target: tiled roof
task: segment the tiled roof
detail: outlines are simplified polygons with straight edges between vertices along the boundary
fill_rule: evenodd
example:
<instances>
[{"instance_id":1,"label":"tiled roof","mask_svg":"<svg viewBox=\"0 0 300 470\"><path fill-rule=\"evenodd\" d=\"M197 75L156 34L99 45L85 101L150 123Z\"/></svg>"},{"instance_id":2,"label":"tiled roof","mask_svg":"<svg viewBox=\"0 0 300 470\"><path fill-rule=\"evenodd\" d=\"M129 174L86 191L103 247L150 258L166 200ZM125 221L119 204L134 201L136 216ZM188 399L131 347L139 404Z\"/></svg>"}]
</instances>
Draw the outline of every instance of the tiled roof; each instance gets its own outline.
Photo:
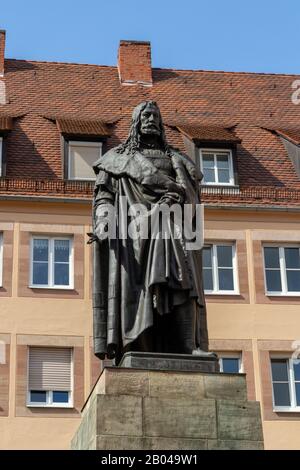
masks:
<instances>
[{"instance_id":1,"label":"tiled roof","mask_svg":"<svg viewBox=\"0 0 300 470\"><path fill-rule=\"evenodd\" d=\"M295 144L298 145L300 144L300 129L276 129L275 132L279 135L289 140Z\"/></svg>"},{"instance_id":2,"label":"tiled roof","mask_svg":"<svg viewBox=\"0 0 300 470\"><path fill-rule=\"evenodd\" d=\"M173 124L166 127L166 134L170 144L186 153L185 138L177 128L194 129L197 136L206 128L206 137L213 138L210 130L215 129L216 140L221 132L232 135L241 140L237 145L237 164L240 189L252 187L288 188L292 190L300 190L300 180L279 136L268 129L297 129L300 122L300 105L295 105L291 99L292 83L300 76L159 69L152 69L153 87L120 85L117 67L58 63L36 62L7 59L5 65L6 105L0 105L0 116L15 116L13 128L7 138L7 178L61 179L63 175L60 134L55 122L43 116L54 116L67 117L68 121L109 123L118 117L107 140L108 149L124 141L128 134L132 110L139 102L150 99L158 102L165 122Z\"/></svg>"},{"instance_id":3,"label":"tiled roof","mask_svg":"<svg viewBox=\"0 0 300 470\"><path fill-rule=\"evenodd\" d=\"M192 126L178 125L177 129L192 140L196 141L209 142L215 142L222 143L226 142L231 143L239 143L242 141L238 138L237 138L231 130L219 126L195 126L197 125Z\"/></svg>"},{"instance_id":4,"label":"tiled roof","mask_svg":"<svg viewBox=\"0 0 300 470\"><path fill-rule=\"evenodd\" d=\"M75 120L69 119L57 118L56 120L57 126L61 133L68 134L77 135L102 136L109 136L111 133L108 128L106 124L98 120L96 121Z\"/></svg>"}]
</instances>

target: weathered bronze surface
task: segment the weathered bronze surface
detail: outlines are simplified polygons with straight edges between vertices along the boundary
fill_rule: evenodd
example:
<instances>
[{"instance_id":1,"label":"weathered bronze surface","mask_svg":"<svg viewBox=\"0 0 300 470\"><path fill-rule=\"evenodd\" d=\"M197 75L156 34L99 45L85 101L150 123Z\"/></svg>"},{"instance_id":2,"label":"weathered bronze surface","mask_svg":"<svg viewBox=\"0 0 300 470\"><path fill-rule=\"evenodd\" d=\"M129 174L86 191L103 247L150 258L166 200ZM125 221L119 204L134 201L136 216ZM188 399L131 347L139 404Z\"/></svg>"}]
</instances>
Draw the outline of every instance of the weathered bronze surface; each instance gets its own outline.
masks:
<instances>
[{"instance_id":1,"label":"weathered bronze surface","mask_svg":"<svg viewBox=\"0 0 300 470\"><path fill-rule=\"evenodd\" d=\"M205 355L208 345L205 302L202 284L202 267L201 250L187 250L184 236L177 240L173 235L167 240L162 237L159 224L156 234L142 239L122 238L118 235L120 227L137 219L124 208L120 201L127 201L128 205L142 204L148 212L159 209L161 204L199 204L199 184L202 176L191 159L168 145L160 112L156 103L151 101L140 104L134 109L130 132L126 142L104 154L94 165L96 180L93 204L93 233L92 238L94 249L93 278L94 346L95 354L100 358L115 358L117 364L123 354L130 351ZM107 225L105 217L113 207L119 215L114 221L117 237L113 238L103 238ZM141 226L145 219L139 218ZM141 234L144 227L139 227Z\"/></svg>"}]
</instances>

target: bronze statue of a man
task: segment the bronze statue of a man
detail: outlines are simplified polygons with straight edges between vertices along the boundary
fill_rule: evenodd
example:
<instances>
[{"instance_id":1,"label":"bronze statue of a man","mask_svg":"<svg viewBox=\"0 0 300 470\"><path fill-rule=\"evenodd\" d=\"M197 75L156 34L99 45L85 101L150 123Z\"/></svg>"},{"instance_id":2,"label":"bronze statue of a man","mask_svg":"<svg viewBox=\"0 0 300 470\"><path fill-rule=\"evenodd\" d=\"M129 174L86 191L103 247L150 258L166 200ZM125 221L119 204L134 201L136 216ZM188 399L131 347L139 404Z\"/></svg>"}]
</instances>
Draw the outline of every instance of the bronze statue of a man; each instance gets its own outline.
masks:
<instances>
[{"instance_id":1,"label":"bronze statue of a man","mask_svg":"<svg viewBox=\"0 0 300 470\"><path fill-rule=\"evenodd\" d=\"M187 241L182 233L175 238L173 231L168 238L163 237L160 223L156 226L154 235L149 233L153 228L143 226L149 214L159 210L160 206L176 204L182 207L186 204L199 205L199 184L201 175L192 160L168 145L159 108L154 101L140 103L134 110L130 131L127 141L104 154L94 165L96 177L93 205L93 219L94 257L93 272L94 350L99 359L115 358L117 363L126 351L136 351L193 354L203 354L208 348L205 302L202 284L202 268L201 249L187 250ZM120 227L128 227L132 221L136 222L138 234L149 230L147 237L120 237ZM108 225L103 221L112 208L118 214L113 219L115 237L104 237ZM127 209L141 204L145 209L143 217L136 217L136 213Z\"/></svg>"}]
</instances>

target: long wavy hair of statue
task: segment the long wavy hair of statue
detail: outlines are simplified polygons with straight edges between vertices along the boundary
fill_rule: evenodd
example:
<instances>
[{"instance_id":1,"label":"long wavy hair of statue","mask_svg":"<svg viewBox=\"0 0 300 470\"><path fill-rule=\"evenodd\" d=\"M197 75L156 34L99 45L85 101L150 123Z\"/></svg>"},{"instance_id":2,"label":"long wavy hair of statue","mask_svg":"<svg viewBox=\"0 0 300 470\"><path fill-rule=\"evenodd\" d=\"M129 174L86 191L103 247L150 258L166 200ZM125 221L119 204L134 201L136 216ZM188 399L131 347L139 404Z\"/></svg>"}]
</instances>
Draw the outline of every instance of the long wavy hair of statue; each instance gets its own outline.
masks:
<instances>
[{"instance_id":1,"label":"long wavy hair of statue","mask_svg":"<svg viewBox=\"0 0 300 470\"><path fill-rule=\"evenodd\" d=\"M161 131L160 136L162 148L166 153L167 155L171 156L172 152L170 147L167 142L164 128L160 111L155 101L145 101L136 106L133 111L131 125L129 134L125 142L117 147L116 152L121 153L133 154L140 150L140 136L139 129L140 131L141 114L147 105L154 106L157 108L159 114L160 130Z\"/></svg>"}]
</instances>

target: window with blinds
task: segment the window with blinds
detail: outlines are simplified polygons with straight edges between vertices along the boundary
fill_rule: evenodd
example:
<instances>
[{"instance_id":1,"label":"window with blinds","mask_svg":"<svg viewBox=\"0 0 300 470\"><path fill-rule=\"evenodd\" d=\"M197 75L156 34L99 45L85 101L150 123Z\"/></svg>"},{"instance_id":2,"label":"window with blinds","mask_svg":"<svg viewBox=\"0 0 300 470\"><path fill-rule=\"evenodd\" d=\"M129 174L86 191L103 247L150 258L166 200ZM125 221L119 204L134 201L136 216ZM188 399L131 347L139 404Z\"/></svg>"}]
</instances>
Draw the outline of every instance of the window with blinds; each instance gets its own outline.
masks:
<instances>
[{"instance_id":1,"label":"window with blinds","mask_svg":"<svg viewBox=\"0 0 300 470\"><path fill-rule=\"evenodd\" d=\"M68 147L68 178L78 180L95 180L95 174L93 170L93 163L101 157L102 143L100 142L88 142L70 141Z\"/></svg>"},{"instance_id":2,"label":"window with blinds","mask_svg":"<svg viewBox=\"0 0 300 470\"><path fill-rule=\"evenodd\" d=\"M4 286L3 285L3 233L0 233L0 287Z\"/></svg>"},{"instance_id":3,"label":"window with blinds","mask_svg":"<svg viewBox=\"0 0 300 470\"><path fill-rule=\"evenodd\" d=\"M50 406L55 407L72 406L72 348L49 347L30 347L28 361L28 406Z\"/></svg>"}]
</instances>

